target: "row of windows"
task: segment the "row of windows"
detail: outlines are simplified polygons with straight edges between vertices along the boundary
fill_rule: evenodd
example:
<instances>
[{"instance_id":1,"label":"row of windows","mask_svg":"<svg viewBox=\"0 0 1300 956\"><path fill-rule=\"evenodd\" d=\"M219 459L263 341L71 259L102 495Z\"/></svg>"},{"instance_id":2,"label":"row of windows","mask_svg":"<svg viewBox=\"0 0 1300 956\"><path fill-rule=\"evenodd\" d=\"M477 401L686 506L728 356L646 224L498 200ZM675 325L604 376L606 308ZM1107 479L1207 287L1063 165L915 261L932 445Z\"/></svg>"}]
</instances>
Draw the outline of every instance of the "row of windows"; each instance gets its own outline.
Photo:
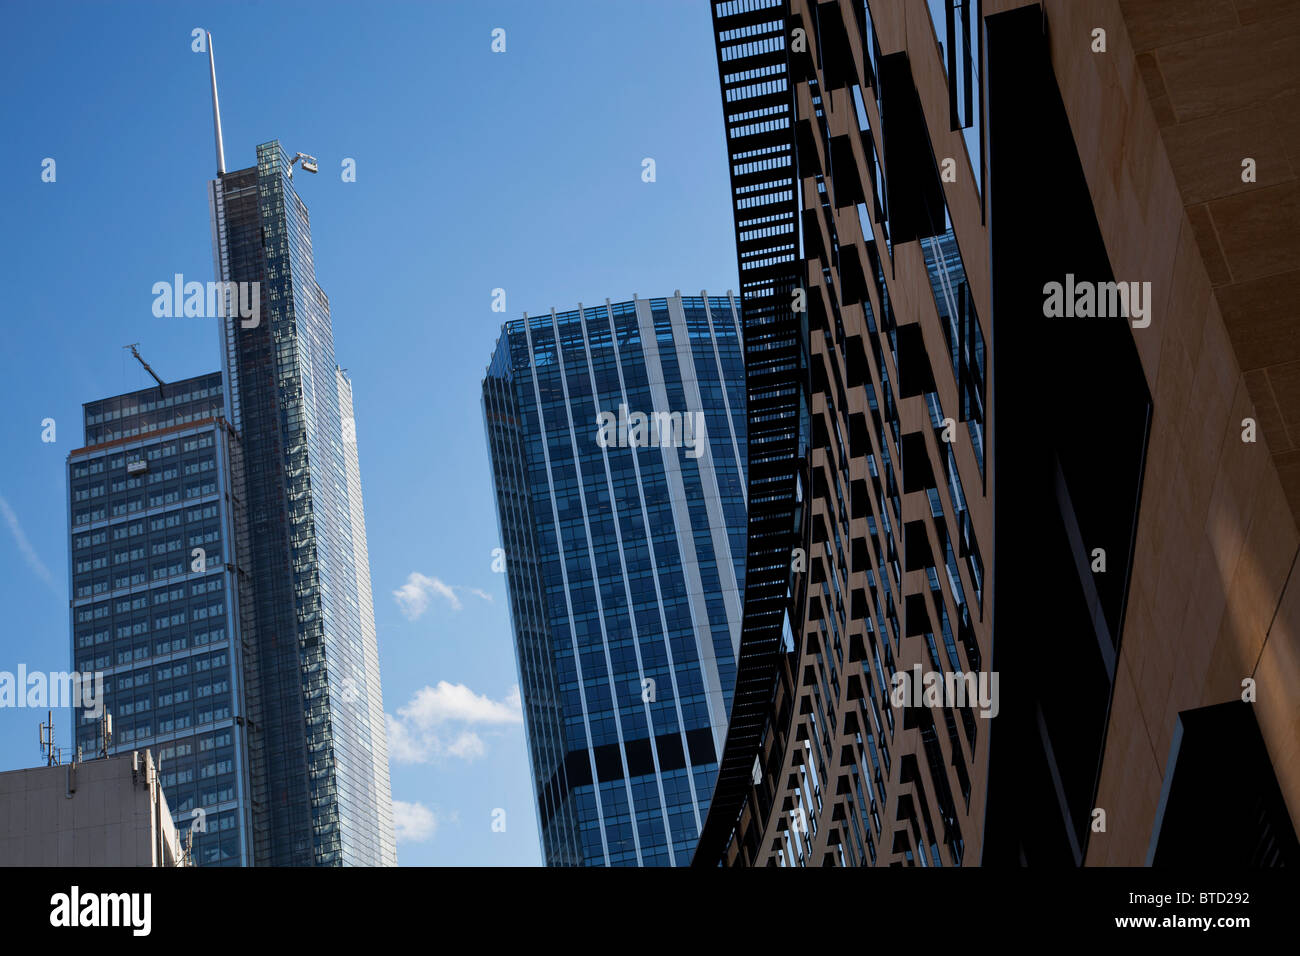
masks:
<instances>
[{"instance_id":1,"label":"row of windows","mask_svg":"<svg viewBox=\"0 0 1300 956\"><path fill-rule=\"evenodd\" d=\"M214 479L209 481L188 482L183 488L166 489L146 495L139 495L111 506L111 517L117 517L129 515L145 509L161 507L215 494L217 490L217 483ZM80 526L103 520L110 515L110 510L102 505L87 508L73 509L73 525Z\"/></svg>"}]
</instances>

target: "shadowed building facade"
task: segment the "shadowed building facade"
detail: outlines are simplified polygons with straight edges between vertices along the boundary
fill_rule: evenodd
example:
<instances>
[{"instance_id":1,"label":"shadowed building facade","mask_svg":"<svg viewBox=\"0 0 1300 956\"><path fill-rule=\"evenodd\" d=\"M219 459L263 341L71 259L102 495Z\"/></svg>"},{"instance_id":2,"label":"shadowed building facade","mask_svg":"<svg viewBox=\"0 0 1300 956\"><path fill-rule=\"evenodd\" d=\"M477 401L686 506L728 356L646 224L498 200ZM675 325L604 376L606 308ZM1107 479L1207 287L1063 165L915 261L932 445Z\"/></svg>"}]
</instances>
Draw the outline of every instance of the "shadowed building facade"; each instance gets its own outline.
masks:
<instances>
[{"instance_id":1,"label":"shadowed building facade","mask_svg":"<svg viewBox=\"0 0 1300 956\"><path fill-rule=\"evenodd\" d=\"M1293 101L1300 86L1300 13L1281 4L986 0L719 0L712 4L731 169L753 440L756 388L784 384L803 393L809 420L799 431L791 404L785 457L750 475L749 581L771 572L763 594L746 594L736 705L696 865L1156 864L1187 859L1253 865L1295 861L1300 795L1300 597L1293 428L1300 397L1289 385L1297 324L1282 302L1300 250L1283 223L1297 191ZM1213 825L1196 825L1195 792L1216 775L1232 780ZM948 687L988 688L991 695L911 692L921 673ZM753 482L791 473L760 516ZM1244 158L1263 155L1269 172L1243 177ZM1050 304L1051 288L1071 290L1068 311ZM756 366L777 341L787 361ZM1226 49L1234 82L1217 83Z\"/></svg>"}]
</instances>

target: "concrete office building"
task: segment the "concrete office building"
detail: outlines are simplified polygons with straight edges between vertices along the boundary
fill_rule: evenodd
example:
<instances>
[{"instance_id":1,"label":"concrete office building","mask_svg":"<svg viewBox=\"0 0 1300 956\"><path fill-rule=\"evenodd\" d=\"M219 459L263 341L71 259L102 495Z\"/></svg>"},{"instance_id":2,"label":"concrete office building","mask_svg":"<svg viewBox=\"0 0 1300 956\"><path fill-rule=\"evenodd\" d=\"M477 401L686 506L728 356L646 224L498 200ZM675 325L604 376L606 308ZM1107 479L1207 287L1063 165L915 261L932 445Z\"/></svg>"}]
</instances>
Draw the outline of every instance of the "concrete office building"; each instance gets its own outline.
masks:
<instances>
[{"instance_id":1,"label":"concrete office building","mask_svg":"<svg viewBox=\"0 0 1300 956\"><path fill-rule=\"evenodd\" d=\"M0 866L128 867L185 865L183 845L173 821L152 753L148 750L137 750L105 758L0 773Z\"/></svg>"}]
</instances>

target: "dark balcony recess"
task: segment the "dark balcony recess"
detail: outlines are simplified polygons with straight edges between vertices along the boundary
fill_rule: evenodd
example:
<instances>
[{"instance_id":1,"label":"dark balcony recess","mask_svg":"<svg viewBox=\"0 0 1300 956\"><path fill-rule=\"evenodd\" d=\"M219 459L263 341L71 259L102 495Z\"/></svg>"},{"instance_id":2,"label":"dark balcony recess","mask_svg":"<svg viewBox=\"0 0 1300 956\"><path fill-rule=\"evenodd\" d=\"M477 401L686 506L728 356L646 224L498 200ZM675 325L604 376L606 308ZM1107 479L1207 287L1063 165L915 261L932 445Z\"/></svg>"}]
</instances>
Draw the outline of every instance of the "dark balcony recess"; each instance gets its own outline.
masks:
<instances>
[{"instance_id":1,"label":"dark balcony recess","mask_svg":"<svg viewBox=\"0 0 1300 956\"><path fill-rule=\"evenodd\" d=\"M815 12L817 23L819 54L818 62L821 67L828 90L840 89L853 81L855 72L853 59L846 28L838 0L828 0L816 5Z\"/></svg>"},{"instance_id":2,"label":"dark balcony recess","mask_svg":"<svg viewBox=\"0 0 1300 956\"><path fill-rule=\"evenodd\" d=\"M934 378L920 325L915 323L898 326L896 331L897 345L898 383L898 394L900 398L909 398L923 395L936 389Z\"/></svg>"},{"instance_id":3,"label":"dark balcony recess","mask_svg":"<svg viewBox=\"0 0 1300 956\"><path fill-rule=\"evenodd\" d=\"M1228 868L1249 868L1300 865L1300 846L1251 704L1234 701L1179 713L1147 858L1147 866L1185 866ZM1206 826L1207 795L1213 795L1213 826Z\"/></svg>"},{"instance_id":4,"label":"dark balcony recess","mask_svg":"<svg viewBox=\"0 0 1300 956\"><path fill-rule=\"evenodd\" d=\"M902 434L903 490L905 494L922 491L936 487L936 481L926 444L925 436L920 431Z\"/></svg>"},{"instance_id":5,"label":"dark balcony recess","mask_svg":"<svg viewBox=\"0 0 1300 956\"><path fill-rule=\"evenodd\" d=\"M852 142L849 135L832 136L831 145L831 167L834 172L835 204L838 209L865 203L867 198L853 151Z\"/></svg>"},{"instance_id":6,"label":"dark balcony recess","mask_svg":"<svg viewBox=\"0 0 1300 956\"><path fill-rule=\"evenodd\" d=\"M923 570L936 566L924 521L911 521L904 524L905 570L909 572ZM909 617L909 628L911 622Z\"/></svg>"},{"instance_id":7,"label":"dark balcony recess","mask_svg":"<svg viewBox=\"0 0 1300 956\"><path fill-rule=\"evenodd\" d=\"M884 162L888 179L886 186L892 241L897 244L943 233L943 222L935 223L932 211L944 209L944 197L930 142L924 113L912 77L909 59L905 53L897 53L880 58L881 117L883 126Z\"/></svg>"}]
</instances>

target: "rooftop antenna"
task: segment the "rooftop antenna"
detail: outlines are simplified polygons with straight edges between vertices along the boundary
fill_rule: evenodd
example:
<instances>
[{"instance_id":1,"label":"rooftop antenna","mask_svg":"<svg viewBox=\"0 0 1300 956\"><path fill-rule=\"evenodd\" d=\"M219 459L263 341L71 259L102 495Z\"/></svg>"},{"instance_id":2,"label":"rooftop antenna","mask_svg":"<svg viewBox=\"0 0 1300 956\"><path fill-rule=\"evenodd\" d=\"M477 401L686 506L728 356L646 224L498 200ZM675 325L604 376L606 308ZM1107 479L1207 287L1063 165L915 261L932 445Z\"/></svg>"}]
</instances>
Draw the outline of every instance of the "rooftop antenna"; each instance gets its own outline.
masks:
<instances>
[{"instance_id":1,"label":"rooftop antenna","mask_svg":"<svg viewBox=\"0 0 1300 956\"><path fill-rule=\"evenodd\" d=\"M41 753L47 760L47 766L53 767L60 764L60 753L54 742L55 735L51 709L48 713L47 722L40 723L40 741Z\"/></svg>"},{"instance_id":2,"label":"rooftop antenna","mask_svg":"<svg viewBox=\"0 0 1300 956\"><path fill-rule=\"evenodd\" d=\"M142 357L137 349L139 343L135 343L123 347L130 350L132 354L143 367L154 379L158 384L160 398L165 398L164 382Z\"/></svg>"},{"instance_id":3,"label":"rooftop antenna","mask_svg":"<svg viewBox=\"0 0 1300 956\"><path fill-rule=\"evenodd\" d=\"M213 118L214 125L217 165L218 175L224 174L226 170L224 158L224 150L214 60L213 43L211 33L205 31L209 56Z\"/></svg>"},{"instance_id":4,"label":"rooftop antenna","mask_svg":"<svg viewBox=\"0 0 1300 956\"><path fill-rule=\"evenodd\" d=\"M100 757L107 757L112 746L113 732L113 725L111 713L105 711L101 717L99 722L100 728L100 745L98 755Z\"/></svg>"}]
</instances>

